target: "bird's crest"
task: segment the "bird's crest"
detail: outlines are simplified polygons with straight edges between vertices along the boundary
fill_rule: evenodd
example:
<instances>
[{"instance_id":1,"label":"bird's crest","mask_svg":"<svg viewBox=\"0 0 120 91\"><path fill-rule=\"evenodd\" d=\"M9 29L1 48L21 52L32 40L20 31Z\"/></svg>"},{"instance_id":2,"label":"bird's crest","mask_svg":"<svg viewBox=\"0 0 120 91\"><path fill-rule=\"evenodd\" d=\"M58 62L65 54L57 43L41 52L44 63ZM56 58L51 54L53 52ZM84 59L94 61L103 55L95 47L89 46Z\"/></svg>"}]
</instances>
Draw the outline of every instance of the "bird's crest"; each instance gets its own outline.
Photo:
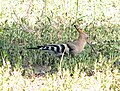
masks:
<instances>
[{"instance_id":1,"label":"bird's crest","mask_svg":"<svg viewBox=\"0 0 120 91\"><path fill-rule=\"evenodd\" d=\"M79 33L84 33L84 30L83 32L82 28L79 27L75 25L74 26Z\"/></svg>"},{"instance_id":2,"label":"bird's crest","mask_svg":"<svg viewBox=\"0 0 120 91\"><path fill-rule=\"evenodd\" d=\"M79 40L82 42L80 42L78 43L84 42L82 41L80 40L82 39L83 39L87 42L89 42L89 36L82 30L83 29L75 25L74 26L79 33L79 36L77 40Z\"/></svg>"}]
</instances>

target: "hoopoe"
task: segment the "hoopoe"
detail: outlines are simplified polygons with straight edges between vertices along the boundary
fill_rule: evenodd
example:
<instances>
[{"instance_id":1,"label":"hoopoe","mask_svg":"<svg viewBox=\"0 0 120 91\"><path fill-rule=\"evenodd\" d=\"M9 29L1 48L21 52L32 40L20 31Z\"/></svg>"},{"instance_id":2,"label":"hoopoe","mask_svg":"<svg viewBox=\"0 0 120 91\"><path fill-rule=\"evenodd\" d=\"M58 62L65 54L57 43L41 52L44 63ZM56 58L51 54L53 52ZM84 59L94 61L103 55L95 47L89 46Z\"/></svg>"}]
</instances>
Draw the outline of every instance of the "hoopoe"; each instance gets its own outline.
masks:
<instances>
[{"instance_id":1,"label":"hoopoe","mask_svg":"<svg viewBox=\"0 0 120 91\"><path fill-rule=\"evenodd\" d=\"M51 53L55 54L55 56L60 57L63 55L64 55L68 54L69 56L69 54L73 56L74 56L80 53L80 51L81 53L87 43L89 43L89 37L85 32L84 33L82 29L75 26L75 27L79 33L79 35L78 39L74 40L73 42L69 42L61 44L52 44L39 46L30 48L26 48L29 49L38 49Z\"/></svg>"}]
</instances>

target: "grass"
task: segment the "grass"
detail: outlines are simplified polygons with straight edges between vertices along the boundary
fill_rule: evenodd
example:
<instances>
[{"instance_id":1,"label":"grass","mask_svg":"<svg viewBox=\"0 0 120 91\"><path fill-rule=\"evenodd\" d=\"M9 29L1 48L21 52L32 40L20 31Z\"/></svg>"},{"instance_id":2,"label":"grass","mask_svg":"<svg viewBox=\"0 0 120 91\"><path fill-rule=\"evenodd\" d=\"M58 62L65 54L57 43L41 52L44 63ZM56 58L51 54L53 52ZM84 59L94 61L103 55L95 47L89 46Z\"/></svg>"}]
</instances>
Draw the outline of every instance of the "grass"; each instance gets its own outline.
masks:
<instances>
[{"instance_id":1,"label":"grass","mask_svg":"<svg viewBox=\"0 0 120 91\"><path fill-rule=\"evenodd\" d=\"M25 90L26 91L33 90L37 91L42 90L42 91L51 90L65 90L82 91L86 90L99 91L119 91L120 85L120 36L119 38L120 33L119 29L120 25L119 15L119 6L120 2L117 0L115 1L111 0L101 1L97 0L95 1L91 0L87 1L72 0L68 1L68 0L63 1L63 0L58 1L52 0L47 1L47 0L43 1L33 0L35 1L30 0L29 2L25 0L13 1L15 0L7 0L1 2L0 15L1 19L0 20L0 47L2 47L0 50L0 90L3 91L19 90L21 91ZM68 57L64 57L60 59L48 54L38 50L27 50L26 47L30 47L40 45L52 43L64 43L70 40L74 40L78 35L76 31L72 25L76 24L83 28L85 32L89 34L92 44L97 53L97 54L93 52L91 48L87 45L84 51L79 55L73 58L69 56Z\"/></svg>"},{"instance_id":2,"label":"grass","mask_svg":"<svg viewBox=\"0 0 120 91\"><path fill-rule=\"evenodd\" d=\"M94 91L98 90L103 91L101 90L106 90L119 91L119 78L118 69L114 68L114 70L115 71L111 72L111 68L108 64L107 67L104 71L105 72L99 72L97 68L95 67L94 72L95 72L94 76L86 76L86 73L84 72L81 73L81 75L79 75L79 70L76 65L76 68L74 70L74 75L72 76L70 76L70 72L67 68L67 70L63 70L62 73L59 71L55 74L49 75L51 74L47 74L44 78L44 76L38 76L34 75L30 78L23 77L21 74L21 70L15 70L10 73L11 69L7 68L1 68L1 72L2 76L1 77L2 81L1 84L2 84L0 89L3 90L26 90L24 91L32 90L36 90L34 91L40 90L44 91L45 90L94 90ZM96 63L95 66L99 66L98 65L98 63Z\"/></svg>"}]
</instances>

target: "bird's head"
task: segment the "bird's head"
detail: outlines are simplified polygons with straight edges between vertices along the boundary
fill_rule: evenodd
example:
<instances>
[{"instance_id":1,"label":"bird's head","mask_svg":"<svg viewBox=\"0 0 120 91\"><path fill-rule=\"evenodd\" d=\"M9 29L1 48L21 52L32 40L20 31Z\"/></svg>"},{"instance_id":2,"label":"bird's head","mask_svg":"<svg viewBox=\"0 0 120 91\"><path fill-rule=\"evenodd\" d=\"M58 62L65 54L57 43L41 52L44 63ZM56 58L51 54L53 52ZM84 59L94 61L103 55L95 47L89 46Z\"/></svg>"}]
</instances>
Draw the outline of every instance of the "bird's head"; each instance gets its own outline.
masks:
<instances>
[{"instance_id":1,"label":"bird's head","mask_svg":"<svg viewBox=\"0 0 120 91\"><path fill-rule=\"evenodd\" d=\"M77 27L75 24L74 26L79 33L79 39L83 39L84 40L88 43L89 43L89 36L81 29L83 28Z\"/></svg>"}]
</instances>

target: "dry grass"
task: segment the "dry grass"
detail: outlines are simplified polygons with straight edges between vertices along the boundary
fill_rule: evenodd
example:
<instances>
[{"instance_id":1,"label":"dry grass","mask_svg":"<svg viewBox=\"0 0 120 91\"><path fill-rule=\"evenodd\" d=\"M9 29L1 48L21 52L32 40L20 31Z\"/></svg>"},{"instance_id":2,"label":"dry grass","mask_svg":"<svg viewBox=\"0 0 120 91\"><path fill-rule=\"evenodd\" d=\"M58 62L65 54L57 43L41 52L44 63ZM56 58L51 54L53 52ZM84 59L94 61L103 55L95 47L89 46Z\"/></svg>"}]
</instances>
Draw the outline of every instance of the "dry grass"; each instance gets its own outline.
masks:
<instances>
[{"instance_id":1,"label":"dry grass","mask_svg":"<svg viewBox=\"0 0 120 91\"><path fill-rule=\"evenodd\" d=\"M95 0L97 1L91 0L86 1L84 0L57 0L46 0L42 1L34 0L3 0L5 1L0 1L1 5L0 12L0 57L0 91L32 91L30 90L37 91L47 91L51 90L54 91L55 90L62 91L60 90L75 91L120 91L120 45L120 17L119 19L120 13L120 0L107 0L103 1ZM79 55L74 58L69 57L63 57L62 59L56 58L52 56L42 52L38 50L27 50L24 48L43 44L54 43L63 43L67 41L75 39L78 34L74 31L76 31L73 26L75 24L79 25L84 31L88 33L91 39L91 43L98 54L96 54L91 50L89 46L86 46L84 51Z\"/></svg>"}]
</instances>

